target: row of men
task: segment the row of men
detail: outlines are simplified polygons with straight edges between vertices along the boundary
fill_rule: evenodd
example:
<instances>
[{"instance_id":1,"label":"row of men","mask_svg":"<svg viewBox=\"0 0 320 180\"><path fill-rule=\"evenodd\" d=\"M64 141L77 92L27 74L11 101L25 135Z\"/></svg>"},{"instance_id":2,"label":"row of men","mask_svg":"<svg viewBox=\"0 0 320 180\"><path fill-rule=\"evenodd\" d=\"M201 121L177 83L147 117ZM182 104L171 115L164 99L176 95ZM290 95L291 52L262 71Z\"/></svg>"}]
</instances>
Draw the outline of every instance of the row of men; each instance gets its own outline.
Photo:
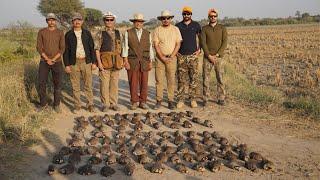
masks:
<instances>
[{"instance_id":1,"label":"row of men","mask_svg":"<svg viewBox=\"0 0 320 180\"><path fill-rule=\"evenodd\" d=\"M155 68L156 90L156 103L154 109L160 109L163 100L164 76L167 80L168 104L168 109L183 108L185 99L190 97L191 107L197 107L196 90L199 86L198 58L202 49L204 53L203 68L203 104L206 105L209 95L209 81L210 73L214 70L216 75L217 85L218 105L225 105L225 92L221 74L221 63L227 43L227 35L226 28L222 25L217 23L218 12L214 9L209 9L208 14L209 24L202 27L197 22L192 20L192 7L183 7L182 12L183 20L174 26L171 22L174 17L168 10L161 11L161 15L157 17L162 23L151 33L143 27L145 21L143 15L139 13L135 14L130 21L134 23L132 28L127 30L123 36L115 26L116 16L110 12L103 15L104 28L93 37L89 31L83 28L83 17L77 12L72 18L72 29L65 34L56 27L57 19L56 14L50 13L46 16L47 27L39 30L37 41L37 49L41 57L39 68L39 92L41 109L47 107L46 85L49 72L52 72L54 88L54 110L60 112L61 86L61 81L63 68L62 59L65 67L65 71L69 74L73 90L75 112L81 110L80 91L80 79L83 78L88 111L94 112L92 84L92 71L98 68L99 70L101 101L103 105L102 111L105 112L111 109L118 111L118 88L119 72L123 67L127 70L131 99L131 110L139 108L148 109L147 101L148 89L148 75L154 60ZM177 105L174 100L176 72L178 81Z\"/></svg>"}]
</instances>

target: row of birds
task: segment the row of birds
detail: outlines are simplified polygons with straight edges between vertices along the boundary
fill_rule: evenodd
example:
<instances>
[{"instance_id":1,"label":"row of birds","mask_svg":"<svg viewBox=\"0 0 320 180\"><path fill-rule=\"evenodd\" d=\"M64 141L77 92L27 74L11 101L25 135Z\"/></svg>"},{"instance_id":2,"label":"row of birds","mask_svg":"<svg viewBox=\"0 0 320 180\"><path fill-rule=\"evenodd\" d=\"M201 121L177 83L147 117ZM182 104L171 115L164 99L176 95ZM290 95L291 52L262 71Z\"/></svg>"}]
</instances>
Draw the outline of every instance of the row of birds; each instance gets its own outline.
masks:
<instances>
[{"instance_id":1,"label":"row of birds","mask_svg":"<svg viewBox=\"0 0 320 180\"><path fill-rule=\"evenodd\" d=\"M126 175L132 175L136 168L134 161L144 165L146 169L153 173L162 173L165 169L163 164L172 165L179 172L184 173L188 173L190 168L200 172L204 172L206 168L213 172L217 172L224 166L237 170L241 170L243 166L252 171L256 171L259 169L270 170L274 170L274 164L257 152L249 152L247 145L245 144L232 145L227 138L223 137L217 131L203 131L202 133L191 130L183 132L179 130L180 127L189 128L193 127L193 123L199 124L208 127L213 127L213 125L209 120L204 121L194 116L193 112L188 111L184 112L156 113L147 112L146 114L138 113L121 115L118 113L114 115L94 116L88 118L88 120L83 116L76 118L76 124L68 145L61 148L59 152L52 158L52 163L48 168L48 174L52 175L58 171L62 174L70 174L77 170L78 174L85 175L97 174L92 165L98 165L104 162L104 166L99 170L102 176L110 176L116 172L110 165L117 163L123 165L123 170ZM176 131L143 131L145 125L158 129L162 125L172 129L176 129ZM79 165L83 156L90 156L86 164L77 169L75 165ZM91 137L86 140L85 133L90 126L94 129L90 131ZM65 164L59 168L52 164ZM110 128L114 129L113 135L110 136ZM128 127L132 127L133 131L126 131Z\"/></svg>"}]
</instances>

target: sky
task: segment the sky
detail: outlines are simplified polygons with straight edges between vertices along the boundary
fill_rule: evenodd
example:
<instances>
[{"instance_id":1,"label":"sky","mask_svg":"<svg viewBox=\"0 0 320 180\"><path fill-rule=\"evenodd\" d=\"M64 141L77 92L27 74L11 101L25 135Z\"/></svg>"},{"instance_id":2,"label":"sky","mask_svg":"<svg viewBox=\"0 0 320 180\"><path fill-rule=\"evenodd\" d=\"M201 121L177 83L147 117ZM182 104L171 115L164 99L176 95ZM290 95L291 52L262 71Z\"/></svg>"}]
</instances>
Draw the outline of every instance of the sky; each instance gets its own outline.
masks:
<instances>
[{"instance_id":1,"label":"sky","mask_svg":"<svg viewBox=\"0 0 320 180\"><path fill-rule=\"evenodd\" d=\"M132 18L133 14L139 12L144 14L146 19L155 18L160 15L162 10L167 9L174 15L176 20L181 20L181 10L185 5L193 7L193 19L198 20L207 17L207 10L212 7L218 9L220 18L229 17L259 18L270 17L285 17L294 16L296 11L298 10L302 13L307 12L312 15L320 14L320 0L117 0L113 1L109 0L83 0L85 7L93 8L101 10L103 12L110 11L116 14L118 22ZM39 0L0 0L0 28L6 27L9 23L14 23L18 21L27 21L38 27L45 26L45 18L38 12L37 7Z\"/></svg>"}]
</instances>

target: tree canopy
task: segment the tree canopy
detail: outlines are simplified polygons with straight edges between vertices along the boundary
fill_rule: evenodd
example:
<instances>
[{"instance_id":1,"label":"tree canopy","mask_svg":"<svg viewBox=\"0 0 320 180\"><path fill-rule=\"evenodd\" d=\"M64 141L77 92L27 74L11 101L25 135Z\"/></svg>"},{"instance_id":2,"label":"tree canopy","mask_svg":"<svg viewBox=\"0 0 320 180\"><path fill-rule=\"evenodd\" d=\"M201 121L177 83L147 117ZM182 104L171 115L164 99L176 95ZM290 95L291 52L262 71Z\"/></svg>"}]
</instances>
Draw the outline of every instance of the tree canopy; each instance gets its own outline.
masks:
<instances>
[{"instance_id":1,"label":"tree canopy","mask_svg":"<svg viewBox=\"0 0 320 180\"><path fill-rule=\"evenodd\" d=\"M55 13L57 16L62 26L67 27L71 26L70 25L70 20L74 12L78 12L82 14L84 14L84 5L82 1L78 0L40 0L38 5L37 8L42 15L45 16L49 13Z\"/></svg>"}]
</instances>

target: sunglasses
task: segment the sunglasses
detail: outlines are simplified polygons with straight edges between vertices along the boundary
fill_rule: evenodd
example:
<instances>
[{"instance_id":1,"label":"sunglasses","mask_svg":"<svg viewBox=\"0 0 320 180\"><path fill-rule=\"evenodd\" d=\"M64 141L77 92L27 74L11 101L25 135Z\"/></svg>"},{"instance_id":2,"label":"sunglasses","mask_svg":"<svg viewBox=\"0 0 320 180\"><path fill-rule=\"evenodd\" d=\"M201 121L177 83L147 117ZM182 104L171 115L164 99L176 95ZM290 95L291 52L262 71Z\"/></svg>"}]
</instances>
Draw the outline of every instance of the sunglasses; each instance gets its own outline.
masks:
<instances>
[{"instance_id":1,"label":"sunglasses","mask_svg":"<svg viewBox=\"0 0 320 180\"><path fill-rule=\"evenodd\" d=\"M145 21L137 20L132 21L134 22L138 22L143 23Z\"/></svg>"},{"instance_id":2,"label":"sunglasses","mask_svg":"<svg viewBox=\"0 0 320 180\"><path fill-rule=\"evenodd\" d=\"M170 20L172 18L170 17L165 17L161 18L161 20Z\"/></svg>"},{"instance_id":3,"label":"sunglasses","mask_svg":"<svg viewBox=\"0 0 320 180\"><path fill-rule=\"evenodd\" d=\"M182 13L183 16L191 16L193 14L189 13Z\"/></svg>"},{"instance_id":4,"label":"sunglasses","mask_svg":"<svg viewBox=\"0 0 320 180\"><path fill-rule=\"evenodd\" d=\"M216 15L210 15L209 18L215 18L219 16Z\"/></svg>"},{"instance_id":5,"label":"sunglasses","mask_svg":"<svg viewBox=\"0 0 320 180\"><path fill-rule=\"evenodd\" d=\"M115 20L113 19L104 19L104 21L109 22L111 22Z\"/></svg>"}]
</instances>

